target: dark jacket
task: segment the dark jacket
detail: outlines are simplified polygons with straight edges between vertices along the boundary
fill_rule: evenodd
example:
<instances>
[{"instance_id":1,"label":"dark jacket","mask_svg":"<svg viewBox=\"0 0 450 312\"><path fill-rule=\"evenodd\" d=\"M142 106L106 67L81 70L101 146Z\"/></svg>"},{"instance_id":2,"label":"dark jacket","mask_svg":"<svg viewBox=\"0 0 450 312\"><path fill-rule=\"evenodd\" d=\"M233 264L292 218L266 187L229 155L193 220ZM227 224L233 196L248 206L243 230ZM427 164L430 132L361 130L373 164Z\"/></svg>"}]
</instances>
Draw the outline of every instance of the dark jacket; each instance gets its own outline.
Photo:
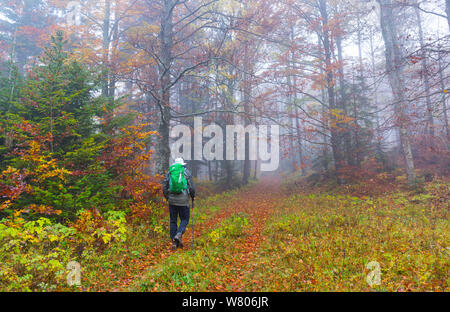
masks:
<instances>
[{"instance_id":1,"label":"dark jacket","mask_svg":"<svg viewBox=\"0 0 450 312\"><path fill-rule=\"evenodd\" d=\"M185 177L187 181L188 189L179 194L174 194L170 192L169 187L170 174L168 171L165 175L162 183L163 189L163 194L166 199L170 205L183 206L188 206L190 197L195 197L195 185L191 174L189 170L185 167Z\"/></svg>"}]
</instances>

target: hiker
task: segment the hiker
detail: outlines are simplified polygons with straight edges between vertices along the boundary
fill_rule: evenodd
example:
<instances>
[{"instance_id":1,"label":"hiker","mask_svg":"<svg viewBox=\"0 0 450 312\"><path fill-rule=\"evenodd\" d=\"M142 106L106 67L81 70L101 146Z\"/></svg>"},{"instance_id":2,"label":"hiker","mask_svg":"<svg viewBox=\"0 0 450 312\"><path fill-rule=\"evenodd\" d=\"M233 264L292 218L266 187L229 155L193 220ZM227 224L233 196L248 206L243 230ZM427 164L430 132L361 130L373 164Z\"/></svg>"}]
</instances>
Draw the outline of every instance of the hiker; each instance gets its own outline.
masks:
<instances>
[{"instance_id":1,"label":"hiker","mask_svg":"<svg viewBox=\"0 0 450 312\"><path fill-rule=\"evenodd\" d=\"M165 175L163 182L163 194L169 204L170 222L170 236L172 243L172 249L174 249L183 247L182 240L182 236L184 233L188 224L190 215L189 200L191 197L194 201L195 193L195 185L190 171L186 168L186 164L182 158L176 158L174 164L170 166L168 171ZM178 215L180 218L180 226L177 225Z\"/></svg>"}]
</instances>

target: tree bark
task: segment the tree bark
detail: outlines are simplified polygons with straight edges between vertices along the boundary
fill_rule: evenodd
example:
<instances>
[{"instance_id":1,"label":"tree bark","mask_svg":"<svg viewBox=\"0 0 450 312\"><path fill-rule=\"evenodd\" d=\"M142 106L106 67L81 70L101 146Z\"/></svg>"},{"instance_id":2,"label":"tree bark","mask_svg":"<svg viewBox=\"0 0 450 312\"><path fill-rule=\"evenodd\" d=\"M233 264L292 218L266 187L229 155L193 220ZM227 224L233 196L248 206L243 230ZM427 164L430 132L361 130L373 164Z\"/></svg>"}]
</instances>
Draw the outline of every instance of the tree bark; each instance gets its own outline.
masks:
<instances>
[{"instance_id":1,"label":"tree bark","mask_svg":"<svg viewBox=\"0 0 450 312\"><path fill-rule=\"evenodd\" d=\"M299 120L298 115L299 117L299 110L297 106L298 105L297 100L297 82L295 70L294 55L294 51L291 51L290 56L290 65L292 72L292 98L293 104L292 108L295 113L293 124L296 130L296 137L298 154L299 160L299 164L301 172L301 176L305 174L303 159L303 151L301 134ZM290 37L290 41L294 43L294 29L291 25Z\"/></svg>"},{"instance_id":2,"label":"tree bark","mask_svg":"<svg viewBox=\"0 0 450 312\"><path fill-rule=\"evenodd\" d=\"M160 43L160 57L161 61L159 65L160 92L158 104L160 111L159 137L158 150L158 155L159 157L157 167L158 173L164 173L169 166L170 155L169 136L169 130L171 117L170 110L170 87L171 83L170 72L173 59L172 55L173 41L173 6L175 5L172 0L163 0L163 8L161 16Z\"/></svg>"},{"instance_id":3,"label":"tree bark","mask_svg":"<svg viewBox=\"0 0 450 312\"><path fill-rule=\"evenodd\" d=\"M379 148L380 153L381 151L381 142L380 123L378 109L378 99L376 87L376 74L375 55L375 51L373 43L373 32L371 31L369 39L370 39L370 50L371 56L372 76L373 92L373 105L375 108L376 112L375 116L376 118L377 132L376 130L377 136L377 148Z\"/></svg>"},{"instance_id":4,"label":"tree bark","mask_svg":"<svg viewBox=\"0 0 450 312\"><path fill-rule=\"evenodd\" d=\"M328 142L325 128L323 132L322 139L324 144L323 144L321 152L322 152L322 160L321 164L325 173L328 169ZM320 92L321 96L321 99L322 103L326 103L326 96L325 89L321 88ZM323 118L325 119L326 113L326 106L322 104L322 109L321 113ZM321 43L321 38L320 33L317 33L318 39L318 44L320 47ZM324 70L320 69L320 72L322 76L323 74ZM318 61L321 61L320 57ZM320 56L320 51L319 54Z\"/></svg>"},{"instance_id":5,"label":"tree bark","mask_svg":"<svg viewBox=\"0 0 450 312\"><path fill-rule=\"evenodd\" d=\"M440 84L442 95L442 107L443 111L444 121L445 132L447 140L449 140L450 138L449 128L448 121L448 117L446 105L446 95L444 92L445 88L444 81L442 63L441 56L439 52L438 58L438 62L439 74ZM447 147L450 148L448 144L447 143Z\"/></svg>"},{"instance_id":6,"label":"tree bark","mask_svg":"<svg viewBox=\"0 0 450 312\"><path fill-rule=\"evenodd\" d=\"M349 124L344 125L345 129L343 134L344 148L344 153L348 164L354 166L354 159L352 153L351 138L351 134ZM344 75L343 64L339 67L339 81L340 105L345 115L348 116L347 102L346 99L347 97L345 91ZM342 39L339 35L336 39L336 42L338 54L338 58L339 62L343 63L342 48Z\"/></svg>"},{"instance_id":7,"label":"tree bark","mask_svg":"<svg viewBox=\"0 0 450 312\"><path fill-rule=\"evenodd\" d=\"M245 128L250 123L250 119L249 115L250 111L250 95L251 89L250 84L249 75L248 71L250 70L249 61L248 48L248 44L244 43L245 47L244 48L244 73L243 90L244 120L244 124ZM245 159L243 165L243 174L242 181L244 185L247 184L250 176L250 171L251 165L249 157L249 141L250 137L247 133L245 136Z\"/></svg>"},{"instance_id":8,"label":"tree bark","mask_svg":"<svg viewBox=\"0 0 450 312\"><path fill-rule=\"evenodd\" d=\"M423 34L421 18L419 9L415 7L415 12L417 20L417 24L419 32L419 41L421 50L422 62L421 61L422 69L422 75L424 83L425 93L425 98L426 102L428 127L428 133L432 138L435 135L434 130L434 126L433 113L430 96L430 84L428 76L428 68L427 59L425 51L425 47L423 39ZM430 140L430 144L432 144L433 140Z\"/></svg>"},{"instance_id":9,"label":"tree bark","mask_svg":"<svg viewBox=\"0 0 450 312\"><path fill-rule=\"evenodd\" d=\"M102 78L101 82L102 90L102 95L106 97L109 96L109 77L108 68L109 64L110 34L110 0L105 0L105 6L103 23L102 28L102 46L103 50L102 71Z\"/></svg>"},{"instance_id":10,"label":"tree bark","mask_svg":"<svg viewBox=\"0 0 450 312\"><path fill-rule=\"evenodd\" d=\"M386 68L393 95L395 113L397 118L402 152L403 152L408 183L412 186L415 182L414 162L407 128L408 117L406 114L406 102L404 96L405 87L401 52L397 37L396 21L394 14L394 5L392 0L377 0L380 5L380 23L385 46Z\"/></svg>"},{"instance_id":11,"label":"tree bark","mask_svg":"<svg viewBox=\"0 0 450 312\"><path fill-rule=\"evenodd\" d=\"M329 29L327 7L326 0L319 0L319 9L322 19L322 36L322 42L325 54L326 78L326 87L328 95L329 114L332 124L330 127L331 141L332 151L335 164L335 168L338 178L338 183L342 182L339 178L339 171L342 166L342 159L340 151L340 138L336 126L335 118L333 114L336 108L333 72L331 68L331 59L332 61L330 38L330 33Z\"/></svg>"},{"instance_id":12,"label":"tree bark","mask_svg":"<svg viewBox=\"0 0 450 312\"><path fill-rule=\"evenodd\" d=\"M445 11L447 16L447 20L449 29L450 31L450 0L446 0L446 6Z\"/></svg>"}]
</instances>

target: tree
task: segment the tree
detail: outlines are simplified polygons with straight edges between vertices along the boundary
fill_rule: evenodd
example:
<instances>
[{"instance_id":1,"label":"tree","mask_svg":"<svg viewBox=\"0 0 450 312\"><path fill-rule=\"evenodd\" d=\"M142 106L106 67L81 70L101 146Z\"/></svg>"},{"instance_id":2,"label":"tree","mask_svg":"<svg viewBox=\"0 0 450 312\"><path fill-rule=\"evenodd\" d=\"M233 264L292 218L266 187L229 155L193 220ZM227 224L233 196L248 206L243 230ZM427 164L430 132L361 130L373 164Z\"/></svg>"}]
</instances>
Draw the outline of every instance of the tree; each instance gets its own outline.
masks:
<instances>
[{"instance_id":1,"label":"tree","mask_svg":"<svg viewBox=\"0 0 450 312\"><path fill-rule=\"evenodd\" d=\"M421 60L422 69L421 74L424 84L426 104L426 111L428 127L428 133L431 137L431 143L435 136L434 125L433 110L431 102L430 91L430 84L428 72L429 70L428 64L427 57L425 53L425 47L423 35L422 22L419 9L415 6L415 14L416 14L419 39L422 61Z\"/></svg>"},{"instance_id":2,"label":"tree","mask_svg":"<svg viewBox=\"0 0 450 312\"><path fill-rule=\"evenodd\" d=\"M159 137L157 147L158 158L156 171L161 173L168 169L170 156L169 133L171 122L174 118L179 118L174 110L171 98L173 88L188 74L196 69L207 65L214 54L214 48L203 45L205 32L214 30L215 21L212 17L214 12L213 5L218 0L202 1L164 0L158 3L144 1L140 2L141 13L138 23L129 27L128 34L128 41L133 50L135 59L130 69L129 74L130 79L139 86L141 92L151 98L158 111L158 127Z\"/></svg>"},{"instance_id":3,"label":"tree","mask_svg":"<svg viewBox=\"0 0 450 312\"><path fill-rule=\"evenodd\" d=\"M10 51L9 55L17 67L20 73L24 74L26 65L30 58L36 58L42 51L42 47L48 39L51 30L55 22L55 17L49 7L47 1L43 0L28 0L12 1L2 0L0 3L0 14L6 18L0 18L0 45Z\"/></svg>"},{"instance_id":4,"label":"tree","mask_svg":"<svg viewBox=\"0 0 450 312\"><path fill-rule=\"evenodd\" d=\"M399 43L395 17L397 8L395 4L392 0L377 0L380 5L380 23L385 46L386 69L393 95L393 103L395 110L398 125L402 151L405 163L406 172L408 181L411 185L415 183L414 163L407 125L408 127L407 103L404 96L405 86L403 70L403 58L401 49Z\"/></svg>"},{"instance_id":5,"label":"tree","mask_svg":"<svg viewBox=\"0 0 450 312\"><path fill-rule=\"evenodd\" d=\"M450 32L450 0L445 0L445 11L447 16L447 20L449 29Z\"/></svg>"},{"instance_id":6,"label":"tree","mask_svg":"<svg viewBox=\"0 0 450 312\"><path fill-rule=\"evenodd\" d=\"M94 129L92 117L101 109L95 106L95 102L91 101L91 93L95 86L92 81L93 77L87 70L76 61L66 62L68 55L64 47L67 42L64 38L64 33L58 30L51 40L51 45L45 49L40 61L42 65L36 66L34 71L29 74L29 78L21 91L21 104L28 120L39 123L39 129L43 135L49 135L49 147L51 152L61 157L67 152L73 149L75 144L79 143L81 138L87 137L93 133Z\"/></svg>"}]
</instances>

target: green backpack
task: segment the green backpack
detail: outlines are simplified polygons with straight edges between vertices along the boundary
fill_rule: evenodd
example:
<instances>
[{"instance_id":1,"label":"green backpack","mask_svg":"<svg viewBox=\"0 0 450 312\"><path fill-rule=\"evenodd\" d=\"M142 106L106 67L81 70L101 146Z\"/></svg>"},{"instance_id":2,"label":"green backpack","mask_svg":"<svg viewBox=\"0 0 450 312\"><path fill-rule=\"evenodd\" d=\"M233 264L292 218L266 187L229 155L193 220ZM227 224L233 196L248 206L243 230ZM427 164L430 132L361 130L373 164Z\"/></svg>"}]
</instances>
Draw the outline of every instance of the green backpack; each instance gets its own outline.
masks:
<instances>
[{"instance_id":1,"label":"green backpack","mask_svg":"<svg viewBox=\"0 0 450 312\"><path fill-rule=\"evenodd\" d=\"M187 189L187 181L184 174L185 170L184 166L181 164L174 164L169 167L170 180L169 178L169 188L170 192L177 194L182 193L183 189Z\"/></svg>"}]
</instances>

